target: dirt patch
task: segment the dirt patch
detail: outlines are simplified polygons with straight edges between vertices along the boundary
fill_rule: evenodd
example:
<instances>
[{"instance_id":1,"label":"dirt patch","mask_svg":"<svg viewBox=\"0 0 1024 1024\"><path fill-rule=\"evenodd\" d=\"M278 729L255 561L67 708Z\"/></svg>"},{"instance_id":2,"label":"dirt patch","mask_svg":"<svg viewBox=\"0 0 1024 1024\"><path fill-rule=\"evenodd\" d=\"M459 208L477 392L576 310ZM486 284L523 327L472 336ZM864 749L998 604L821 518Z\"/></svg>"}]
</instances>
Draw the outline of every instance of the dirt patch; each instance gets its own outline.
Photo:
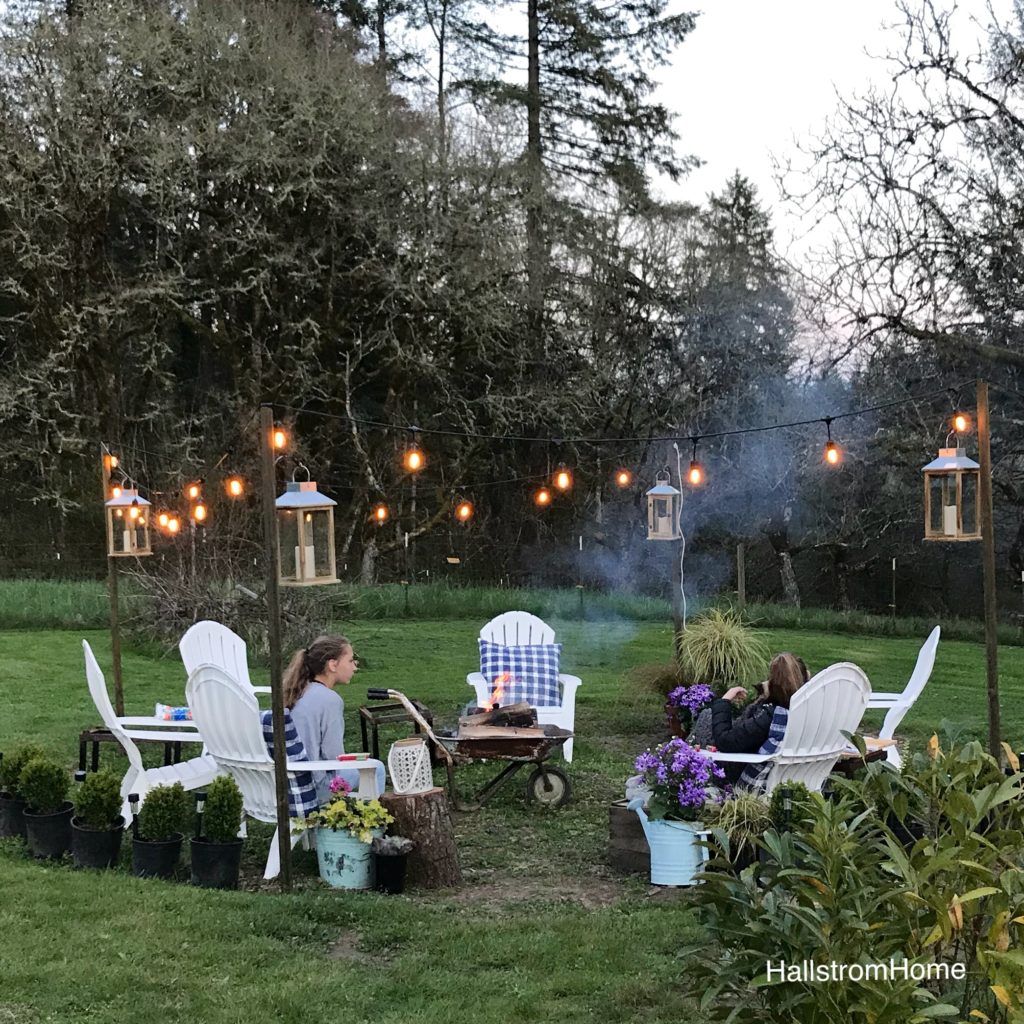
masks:
<instances>
[{"instance_id":1,"label":"dirt patch","mask_svg":"<svg viewBox=\"0 0 1024 1024\"><path fill-rule=\"evenodd\" d=\"M360 949L361 934L357 931L349 930L340 933L327 949L327 957L332 960L364 964L371 964L380 965L383 959L379 956L370 954Z\"/></svg>"},{"instance_id":2,"label":"dirt patch","mask_svg":"<svg viewBox=\"0 0 1024 1024\"><path fill-rule=\"evenodd\" d=\"M597 909L615 904L625 895L625 887L623 881L609 877L531 877L511 876L494 871L475 871L458 889L438 892L437 897L457 905L468 905L492 908L532 902L543 902L557 904L577 904L586 909Z\"/></svg>"}]
</instances>

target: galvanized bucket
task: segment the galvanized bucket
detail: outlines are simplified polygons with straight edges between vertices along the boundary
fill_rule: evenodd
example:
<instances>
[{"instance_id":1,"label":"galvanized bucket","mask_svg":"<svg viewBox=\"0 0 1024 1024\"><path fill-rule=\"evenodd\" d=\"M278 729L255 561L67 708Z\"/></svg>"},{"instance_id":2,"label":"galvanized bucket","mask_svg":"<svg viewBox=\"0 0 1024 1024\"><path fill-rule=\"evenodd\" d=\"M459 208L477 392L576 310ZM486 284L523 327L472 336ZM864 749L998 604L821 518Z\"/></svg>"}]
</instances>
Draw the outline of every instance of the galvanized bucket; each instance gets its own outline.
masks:
<instances>
[{"instance_id":1,"label":"galvanized bucket","mask_svg":"<svg viewBox=\"0 0 1024 1024\"><path fill-rule=\"evenodd\" d=\"M345 830L336 831L319 827L316 831L316 843L320 877L333 887L360 890L372 888L374 883L373 861L371 843L365 843ZM383 836L383 829L374 829L371 834L375 837Z\"/></svg>"}]
</instances>

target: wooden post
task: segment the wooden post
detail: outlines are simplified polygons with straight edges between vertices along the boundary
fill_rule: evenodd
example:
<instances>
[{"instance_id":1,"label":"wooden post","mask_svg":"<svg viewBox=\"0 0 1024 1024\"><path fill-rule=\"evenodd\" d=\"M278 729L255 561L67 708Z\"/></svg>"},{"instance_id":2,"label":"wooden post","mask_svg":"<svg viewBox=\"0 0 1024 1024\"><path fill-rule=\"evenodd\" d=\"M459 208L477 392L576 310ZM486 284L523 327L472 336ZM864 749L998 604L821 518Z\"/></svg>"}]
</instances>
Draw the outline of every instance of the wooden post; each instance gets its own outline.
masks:
<instances>
[{"instance_id":1,"label":"wooden post","mask_svg":"<svg viewBox=\"0 0 1024 1024\"><path fill-rule=\"evenodd\" d=\"M996 758L1000 758L1000 716L998 682L998 647L992 482L990 438L990 424L987 383L981 380L977 384L977 420L980 470L979 491L979 512L981 528L984 577L984 595L989 751Z\"/></svg>"},{"instance_id":2,"label":"wooden post","mask_svg":"<svg viewBox=\"0 0 1024 1024\"><path fill-rule=\"evenodd\" d=\"M682 634L685 628L682 611L682 577L681 558L685 541L681 540L668 542L673 559L672 574L672 595L673 647L674 652L678 655Z\"/></svg>"},{"instance_id":3,"label":"wooden post","mask_svg":"<svg viewBox=\"0 0 1024 1024\"><path fill-rule=\"evenodd\" d=\"M272 407L266 403L260 406L260 429L259 446L261 461L264 547L270 666L271 697L278 835L280 854L280 874L282 886L286 891L291 889L291 854L284 712L282 681L282 656L277 543L275 458L273 440L274 425Z\"/></svg>"},{"instance_id":4,"label":"wooden post","mask_svg":"<svg viewBox=\"0 0 1024 1024\"><path fill-rule=\"evenodd\" d=\"M897 559L893 556L891 564L891 601L890 606L893 619L896 619L896 610L897 606L896 602L897 582Z\"/></svg>"},{"instance_id":5,"label":"wooden post","mask_svg":"<svg viewBox=\"0 0 1024 1024\"><path fill-rule=\"evenodd\" d=\"M746 604L746 584L745 561L745 544L741 542L737 544L736 556L737 574L737 598L739 607L744 608Z\"/></svg>"},{"instance_id":6,"label":"wooden post","mask_svg":"<svg viewBox=\"0 0 1024 1024\"><path fill-rule=\"evenodd\" d=\"M125 716L124 704L119 609L119 584L117 560L107 553L107 583L110 608L110 623L114 688L114 702L115 712L118 717ZM104 518L104 528L105 548L107 541L106 516L106 502L109 497L108 488L112 464L110 455L104 452L101 445L101 481L102 507Z\"/></svg>"}]
</instances>

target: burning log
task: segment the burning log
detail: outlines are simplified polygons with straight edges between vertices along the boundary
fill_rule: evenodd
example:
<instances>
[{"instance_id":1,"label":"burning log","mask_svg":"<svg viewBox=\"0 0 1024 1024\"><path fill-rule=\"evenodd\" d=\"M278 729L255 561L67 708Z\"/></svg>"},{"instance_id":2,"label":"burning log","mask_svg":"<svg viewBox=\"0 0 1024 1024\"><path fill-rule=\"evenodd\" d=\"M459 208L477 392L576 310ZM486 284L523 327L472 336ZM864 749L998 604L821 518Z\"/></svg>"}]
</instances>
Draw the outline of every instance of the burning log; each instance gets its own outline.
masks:
<instances>
[{"instance_id":1,"label":"burning log","mask_svg":"<svg viewBox=\"0 0 1024 1024\"><path fill-rule=\"evenodd\" d=\"M488 709L478 709L472 714L460 717L459 722L460 736L465 727L491 726L500 727L529 727L536 726L537 720L536 711L528 704L523 702L510 705Z\"/></svg>"}]
</instances>

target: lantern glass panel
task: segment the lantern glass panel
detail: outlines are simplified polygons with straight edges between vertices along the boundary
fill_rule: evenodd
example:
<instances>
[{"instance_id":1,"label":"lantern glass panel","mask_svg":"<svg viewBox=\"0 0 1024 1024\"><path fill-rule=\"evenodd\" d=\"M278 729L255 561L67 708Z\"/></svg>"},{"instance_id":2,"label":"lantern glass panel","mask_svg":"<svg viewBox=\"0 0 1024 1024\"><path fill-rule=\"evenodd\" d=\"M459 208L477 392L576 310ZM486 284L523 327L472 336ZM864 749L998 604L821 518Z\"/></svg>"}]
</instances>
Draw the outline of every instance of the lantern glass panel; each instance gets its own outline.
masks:
<instances>
[{"instance_id":1,"label":"lantern glass panel","mask_svg":"<svg viewBox=\"0 0 1024 1024\"><path fill-rule=\"evenodd\" d=\"M961 515L961 532L966 535L979 533L978 508L978 494L979 474L975 472L964 472L961 477L962 484Z\"/></svg>"},{"instance_id":2,"label":"lantern glass panel","mask_svg":"<svg viewBox=\"0 0 1024 1024\"><path fill-rule=\"evenodd\" d=\"M301 579L299 567L299 513L291 509L281 509L278 513L280 576L281 581L293 583Z\"/></svg>"},{"instance_id":3,"label":"lantern glass panel","mask_svg":"<svg viewBox=\"0 0 1024 1024\"><path fill-rule=\"evenodd\" d=\"M655 515L657 519L665 519L670 515L669 502L666 498L657 497L654 501Z\"/></svg>"},{"instance_id":4,"label":"lantern glass panel","mask_svg":"<svg viewBox=\"0 0 1024 1024\"><path fill-rule=\"evenodd\" d=\"M311 513L311 522L307 522L306 543L312 545L314 558L310 570L312 574L311 578L322 579L333 578L334 572L330 557L331 546L330 542L333 516L330 510L318 510Z\"/></svg>"}]
</instances>

